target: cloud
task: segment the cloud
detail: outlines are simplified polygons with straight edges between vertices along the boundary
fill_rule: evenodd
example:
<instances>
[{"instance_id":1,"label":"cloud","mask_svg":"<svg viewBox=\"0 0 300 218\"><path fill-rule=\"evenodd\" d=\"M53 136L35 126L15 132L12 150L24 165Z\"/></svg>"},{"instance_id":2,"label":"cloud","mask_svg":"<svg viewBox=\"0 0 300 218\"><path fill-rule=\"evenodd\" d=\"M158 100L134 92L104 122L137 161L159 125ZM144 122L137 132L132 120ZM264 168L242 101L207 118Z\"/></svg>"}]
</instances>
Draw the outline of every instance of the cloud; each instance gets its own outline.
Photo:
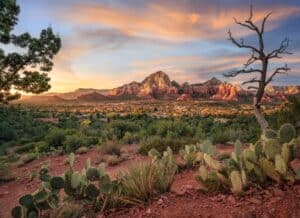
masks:
<instances>
[{"instance_id":1,"label":"cloud","mask_svg":"<svg viewBox=\"0 0 300 218\"><path fill-rule=\"evenodd\" d=\"M207 7L207 10L202 9L201 11L189 10L185 8L167 7L158 4L150 3L146 4L143 8L135 11L131 8L121 7L116 7L103 4L79 3L65 11L61 11L58 15L66 22L77 23L81 25L91 25L99 27L107 27L116 29L131 36L150 38L155 38L173 41L183 41L197 39L218 39L227 37L226 32L228 28L232 28L237 31L237 36L246 35L250 33L242 29L237 30L234 24L232 17L243 19L247 18L249 12L247 7L241 7L229 8L217 11L206 4L202 7ZM277 27L281 22L289 17L300 16L300 7L284 5L276 5L271 7L273 12L269 22L269 30ZM261 8L255 11L254 22L261 21L270 8Z\"/></svg>"}]
</instances>

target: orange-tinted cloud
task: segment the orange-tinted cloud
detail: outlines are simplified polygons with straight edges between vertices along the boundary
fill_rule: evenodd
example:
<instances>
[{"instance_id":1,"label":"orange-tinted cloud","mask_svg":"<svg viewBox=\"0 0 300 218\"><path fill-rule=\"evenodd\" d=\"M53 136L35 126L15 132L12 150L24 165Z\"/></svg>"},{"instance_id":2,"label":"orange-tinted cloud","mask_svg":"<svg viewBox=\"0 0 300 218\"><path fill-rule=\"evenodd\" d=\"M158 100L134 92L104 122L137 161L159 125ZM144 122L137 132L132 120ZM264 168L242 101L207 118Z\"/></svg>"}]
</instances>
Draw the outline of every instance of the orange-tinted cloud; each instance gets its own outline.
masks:
<instances>
[{"instance_id":1,"label":"orange-tinted cloud","mask_svg":"<svg viewBox=\"0 0 300 218\"><path fill-rule=\"evenodd\" d=\"M226 38L226 30L230 28L237 28L232 18L235 17L242 20L247 18L249 13L247 7L239 8L232 8L218 11L202 10L198 13L185 10L181 10L178 8L168 8L155 4L150 4L142 10L133 11L128 9L112 7L104 5L78 4L71 10L60 14L67 22L96 25L118 29L129 35L144 37L150 37L168 40L183 41L193 39L213 39ZM284 6L276 6L272 9L273 13L270 19L269 29L274 28L283 20L289 17L300 15L300 7ZM261 21L269 9L261 8L255 11L254 21ZM248 30L238 29L237 36L248 34Z\"/></svg>"}]
</instances>

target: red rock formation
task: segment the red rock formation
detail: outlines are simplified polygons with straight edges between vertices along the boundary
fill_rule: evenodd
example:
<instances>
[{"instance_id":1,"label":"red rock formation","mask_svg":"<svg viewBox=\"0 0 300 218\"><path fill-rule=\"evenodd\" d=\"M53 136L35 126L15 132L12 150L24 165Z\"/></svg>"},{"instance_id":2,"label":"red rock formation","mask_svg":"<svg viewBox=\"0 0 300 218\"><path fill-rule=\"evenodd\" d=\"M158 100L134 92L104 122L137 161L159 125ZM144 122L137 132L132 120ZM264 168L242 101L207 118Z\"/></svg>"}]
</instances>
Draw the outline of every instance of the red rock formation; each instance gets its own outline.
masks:
<instances>
[{"instance_id":1,"label":"red rock formation","mask_svg":"<svg viewBox=\"0 0 300 218\"><path fill-rule=\"evenodd\" d=\"M140 90L140 83L136 82L132 82L128 84L126 84L117 88L112 89L109 94L109 96L119 97L120 96L124 97L131 96L137 96Z\"/></svg>"},{"instance_id":2,"label":"red rock formation","mask_svg":"<svg viewBox=\"0 0 300 218\"><path fill-rule=\"evenodd\" d=\"M173 95L178 93L178 89L177 88L172 86L171 82L168 75L161 71L157 71L159 72L154 73L147 77L140 83L135 82L128 84L122 86L111 90L110 94L108 95L115 97L133 96L141 98L156 98L163 97L166 95Z\"/></svg>"},{"instance_id":3,"label":"red rock formation","mask_svg":"<svg viewBox=\"0 0 300 218\"><path fill-rule=\"evenodd\" d=\"M223 83L219 85L217 93L211 97L211 99L218 100L234 101L238 101L239 100L238 96L239 98L238 94L241 89L239 86L230 84L231 83Z\"/></svg>"}]
</instances>

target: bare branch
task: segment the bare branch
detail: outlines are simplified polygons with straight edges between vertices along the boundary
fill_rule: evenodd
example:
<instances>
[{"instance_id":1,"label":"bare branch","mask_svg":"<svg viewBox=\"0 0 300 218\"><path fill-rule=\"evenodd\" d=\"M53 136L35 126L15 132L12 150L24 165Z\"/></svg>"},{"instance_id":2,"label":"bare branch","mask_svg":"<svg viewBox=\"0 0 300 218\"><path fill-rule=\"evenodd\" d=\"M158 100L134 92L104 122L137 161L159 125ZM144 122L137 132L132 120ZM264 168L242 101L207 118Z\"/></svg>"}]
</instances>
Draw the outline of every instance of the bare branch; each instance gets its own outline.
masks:
<instances>
[{"instance_id":1,"label":"bare branch","mask_svg":"<svg viewBox=\"0 0 300 218\"><path fill-rule=\"evenodd\" d=\"M255 47L250 45L246 45L244 44L244 40L242 39L240 43L233 37L231 31L229 30L228 32L229 36L229 40L231 40L237 47L242 48L246 48L251 49L251 50L256 52L260 54L260 51L256 48Z\"/></svg>"},{"instance_id":2,"label":"bare branch","mask_svg":"<svg viewBox=\"0 0 300 218\"><path fill-rule=\"evenodd\" d=\"M256 77L252 79L244 82L241 84L244 85L250 83L258 83L262 81L258 80Z\"/></svg>"},{"instance_id":3,"label":"bare branch","mask_svg":"<svg viewBox=\"0 0 300 218\"><path fill-rule=\"evenodd\" d=\"M265 84L265 86L271 82L275 76L275 75L280 74L286 74L289 70L290 72L290 68L287 67L287 63L284 67L280 67L276 69L266 81Z\"/></svg>"},{"instance_id":4,"label":"bare branch","mask_svg":"<svg viewBox=\"0 0 300 218\"><path fill-rule=\"evenodd\" d=\"M256 73L254 72L258 73L262 73L263 72L259 69L255 69L251 68L249 69L245 69L233 71L223 74L226 77L234 77L240 74L241 74Z\"/></svg>"},{"instance_id":5,"label":"bare branch","mask_svg":"<svg viewBox=\"0 0 300 218\"><path fill-rule=\"evenodd\" d=\"M291 52L287 51L287 50L289 46L290 40L287 38L285 38L281 43L280 47L279 48L274 50L267 55L268 60L269 59L274 58L281 58L283 57L279 55L289 54L288 55L292 54Z\"/></svg>"},{"instance_id":6,"label":"bare branch","mask_svg":"<svg viewBox=\"0 0 300 218\"><path fill-rule=\"evenodd\" d=\"M246 64L243 65L246 67L247 67L252 64L258 60L260 60L260 58L255 56L254 50L253 52L252 50L252 55L251 56L248 60Z\"/></svg>"},{"instance_id":7,"label":"bare branch","mask_svg":"<svg viewBox=\"0 0 300 218\"><path fill-rule=\"evenodd\" d=\"M250 4L250 14L248 20L252 20L253 14L253 6L254 5Z\"/></svg>"},{"instance_id":8,"label":"bare branch","mask_svg":"<svg viewBox=\"0 0 300 218\"><path fill-rule=\"evenodd\" d=\"M235 18L233 18L236 24L237 24L250 29L253 30L255 30L255 28L252 28L254 27L245 23L243 23L239 21ZM246 20L245 22L247 22Z\"/></svg>"},{"instance_id":9,"label":"bare branch","mask_svg":"<svg viewBox=\"0 0 300 218\"><path fill-rule=\"evenodd\" d=\"M258 87L252 86L250 86L246 88L249 90L252 89L258 90Z\"/></svg>"},{"instance_id":10,"label":"bare branch","mask_svg":"<svg viewBox=\"0 0 300 218\"><path fill-rule=\"evenodd\" d=\"M263 34L264 33L265 25L266 22L269 17L272 13L271 11L270 13L265 16L263 20L260 33Z\"/></svg>"}]
</instances>

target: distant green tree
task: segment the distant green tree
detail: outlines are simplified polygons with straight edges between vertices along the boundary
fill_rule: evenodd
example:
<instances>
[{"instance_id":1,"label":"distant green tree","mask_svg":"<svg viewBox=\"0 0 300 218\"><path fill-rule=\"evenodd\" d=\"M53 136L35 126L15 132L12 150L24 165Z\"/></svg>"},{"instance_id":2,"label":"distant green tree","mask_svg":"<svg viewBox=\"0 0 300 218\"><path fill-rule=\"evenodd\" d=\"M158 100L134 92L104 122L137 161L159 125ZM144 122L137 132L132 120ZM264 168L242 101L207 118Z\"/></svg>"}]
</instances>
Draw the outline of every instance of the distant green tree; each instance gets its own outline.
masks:
<instances>
[{"instance_id":1,"label":"distant green tree","mask_svg":"<svg viewBox=\"0 0 300 218\"><path fill-rule=\"evenodd\" d=\"M54 34L50 27L41 31L39 38L34 38L28 32L18 35L11 33L18 22L18 16L20 11L20 7L16 2L16 0L0 0L0 44L4 46L14 46L16 51L9 53L5 53L4 48L0 48L0 103L7 103L11 100L21 97L19 93L12 93L12 89L37 94L49 90L51 86L49 83L50 79L47 74L47 72L51 71L53 66L52 58L59 52L61 45L61 41L59 36Z\"/></svg>"}]
</instances>

